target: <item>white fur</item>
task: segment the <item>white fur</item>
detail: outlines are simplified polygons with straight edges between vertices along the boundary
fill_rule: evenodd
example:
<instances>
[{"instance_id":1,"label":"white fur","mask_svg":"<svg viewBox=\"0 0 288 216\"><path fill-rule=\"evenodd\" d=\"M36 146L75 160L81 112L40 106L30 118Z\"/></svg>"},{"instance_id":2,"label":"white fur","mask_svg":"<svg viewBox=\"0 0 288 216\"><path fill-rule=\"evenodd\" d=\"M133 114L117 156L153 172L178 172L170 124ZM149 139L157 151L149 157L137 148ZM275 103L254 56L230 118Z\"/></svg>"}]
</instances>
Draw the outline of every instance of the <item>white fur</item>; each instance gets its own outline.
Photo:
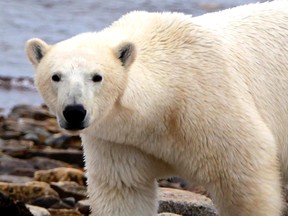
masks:
<instances>
[{"instance_id":1,"label":"white fur","mask_svg":"<svg viewBox=\"0 0 288 216\"><path fill-rule=\"evenodd\" d=\"M97 33L85 33L51 46L38 39L32 39L27 44L27 55L36 68L36 85L50 108L56 115L61 125L64 106L75 103L81 103L87 110L86 122L87 128L80 131L83 143L88 180L88 189L93 215L102 216L151 216L157 213L157 194L155 179L159 177L178 175L207 187L221 216L280 216L282 208L281 181L287 182L288 176L288 132L288 1L275 1L269 3L253 4L193 18L186 15L175 13L159 13L133 12L126 15L106 29ZM127 65L122 64L118 58L125 43L135 44ZM61 73L63 78L60 83L53 83L50 78L54 72ZM97 72L103 76L102 83L92 83L91 76Z\"/></svg>"}]
</instances>

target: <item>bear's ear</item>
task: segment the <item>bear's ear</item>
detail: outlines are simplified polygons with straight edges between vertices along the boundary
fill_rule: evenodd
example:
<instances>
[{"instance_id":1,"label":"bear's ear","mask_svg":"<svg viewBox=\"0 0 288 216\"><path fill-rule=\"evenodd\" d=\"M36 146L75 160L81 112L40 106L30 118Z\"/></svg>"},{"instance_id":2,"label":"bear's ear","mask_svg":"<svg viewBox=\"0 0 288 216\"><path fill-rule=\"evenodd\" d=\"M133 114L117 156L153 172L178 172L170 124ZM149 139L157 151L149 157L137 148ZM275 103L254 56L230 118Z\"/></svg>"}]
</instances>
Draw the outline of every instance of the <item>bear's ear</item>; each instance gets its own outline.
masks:
<instances>
[{"instance_id":1,"label":"bear's ear","mask_svg":"<svg viewBox=\"0 0 288 216\"><path fill-rule=\"evenodd\" d=\"M40 62L41 60L47 52L47 51L50 46L45 42L40 39L34 38L29 40L26 43L26 53L31 63L35 66L37 66Z\"/></svg>"},{"instance_id":2,"label":"bear's ear","mask_svg":"<svg viewBox=\"0 0 288 216\"><path fill-rule=\"evenodd\" d=\"M123 66L127 67L132 64L135 58L136 54L136 52L134 44L128 42L124 42L117 46L116 51L116 55L117 57L121 62Z\"/></svg>"}]
</instances>

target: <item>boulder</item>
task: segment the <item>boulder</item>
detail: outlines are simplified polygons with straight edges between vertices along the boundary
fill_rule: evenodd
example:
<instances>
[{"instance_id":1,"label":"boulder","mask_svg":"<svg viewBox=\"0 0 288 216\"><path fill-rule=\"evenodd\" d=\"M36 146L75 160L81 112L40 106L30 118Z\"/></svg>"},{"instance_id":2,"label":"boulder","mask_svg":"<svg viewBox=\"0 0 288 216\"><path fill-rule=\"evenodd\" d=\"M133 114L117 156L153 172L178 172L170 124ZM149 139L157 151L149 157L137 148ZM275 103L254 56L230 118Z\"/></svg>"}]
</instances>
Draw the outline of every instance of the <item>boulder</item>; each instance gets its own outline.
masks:
<instances>
[{"instance_id":1,"label":"boulder","mask_svg":"<svg viewBox=\"0 0 288 216\"><path fill-rule=\"evenodd\" d=\"M6 216L33 216L29 209L27 208L23 202L15 201L11 198L0 192L0 211L1 215Z\"/></svg>"},{"instance_id":2,"label":"boulder","mask_svg":"<svg viewBox=\"0 0 288 216\"><path fill-rule=\"evenodd\" d=\"M166 212L173 213L185 216L217 216L217 213L215 208L210 198L209 198L205 196L188 191L181 190L168 188L159 188L159 199L160 197L158 213Z\"/></svg>"},{"instance_id":3,"label":"boulder","mask_svg":"<svg viewBox=\"0 0 288 216\"><path fill-rule=\"evenodd\" d=\"M34 180L39 181L47 182L48 183L62 181L73 181L79 184L80 185L85 185L86 183L86 178L84 172L78 169L74 168L58 167L60 168L56 168L48 170L40 170L35 172L34 176Z\"/></svg>"},{"instance_id":4,"label":"boulder","mask_svg":"<svg viewBox=\"0 0 288 216\"><path fill-rule=\"evenodd\" d=\"M79 200L83 199L87 197L87 190L85 186L80 185L75 182L63 181L59 182L53 182L50 184L53 189L58 192L59 196L62 198L73 197L77 200Z\"/></svg>"},{"instance_id":5,"label":"boulder","mask_svg":"<svg viewBox=\"0 0 288 216\"><path fill-rule=\"evenodd\" d=\"M48 209L51 215L52 216L82 216L84 215L79 212L79 211L72 209Z\"/></svg>"},{"instance_id":6,"label":"boulder","mask_svg":"<svg viewBox=\"0 0 288 216\"><path fill-rule=\"evenodd\" d=\"M58 193L51 188L49 184L42 182L41 182L34 181L23 184L11 183L0 182L0 192L1 192L10 197L16 200L18 200L26 203L30 203L35 199L40 197L47 196L59 197Z\"/></svg>"}]
</instances>

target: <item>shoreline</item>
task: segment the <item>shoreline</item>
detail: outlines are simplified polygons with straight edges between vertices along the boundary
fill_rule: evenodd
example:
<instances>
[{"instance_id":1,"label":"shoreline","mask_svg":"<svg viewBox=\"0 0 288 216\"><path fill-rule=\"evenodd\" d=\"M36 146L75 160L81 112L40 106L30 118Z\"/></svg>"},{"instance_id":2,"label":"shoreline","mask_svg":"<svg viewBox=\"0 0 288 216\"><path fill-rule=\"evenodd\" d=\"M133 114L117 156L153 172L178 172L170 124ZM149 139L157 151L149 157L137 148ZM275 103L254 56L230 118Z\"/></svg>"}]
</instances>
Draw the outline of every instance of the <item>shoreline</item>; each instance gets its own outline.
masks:
<instances>
[{"instance_id":1,"label":"shoreline","mask_svg":"<svg viewBox=\"0 0 288 216\"><path fill-rule=\"evenodd\" d=\"M5 116L9 114L14 106L21 104L34 105L38 106L44 103L42 99L35 88L33 78L29 77L17 77L1 76L0 74L0 116L1 114Z\"/></svg>"},{"instance_id":2,"label":"shoreline","mask_svg":"<svg viewBox=\"0 0 288 216\"><path fill-rule=\"evenodd\" d=\"M0 92L1 90L1 89L8 90L26 90L35 91L36 89L34 85L34 79L31 77L24 76L22 77L18 77L6 76L0 75Z\"/></svg>"}]
</instances>

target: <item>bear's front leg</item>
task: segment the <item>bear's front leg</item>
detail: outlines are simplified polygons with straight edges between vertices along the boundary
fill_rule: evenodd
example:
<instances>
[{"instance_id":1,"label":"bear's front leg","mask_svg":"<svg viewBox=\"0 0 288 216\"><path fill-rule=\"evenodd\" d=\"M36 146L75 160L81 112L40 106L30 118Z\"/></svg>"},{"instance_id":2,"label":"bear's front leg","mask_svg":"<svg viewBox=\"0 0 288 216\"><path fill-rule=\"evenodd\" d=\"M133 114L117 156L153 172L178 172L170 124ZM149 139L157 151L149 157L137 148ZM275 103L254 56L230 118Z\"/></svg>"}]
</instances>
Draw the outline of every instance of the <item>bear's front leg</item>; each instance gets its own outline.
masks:
<instances>
[{"instance_id":1,"label":"bear's front leg","mask_svg":"<svg viewBox=\"0 0 288 216\"><path fill-rule=\"evenodd\" d=\"M144 153L133 147L98 140L91 142L83 137L82 137L88 181L88 194L93 216L130 216L134 215L141 216L152 216L157 214L158 203L157 202L157 186L155 178L166 174L170 169L167 165L151 156Z\"/></svg>"}]
</instances>

